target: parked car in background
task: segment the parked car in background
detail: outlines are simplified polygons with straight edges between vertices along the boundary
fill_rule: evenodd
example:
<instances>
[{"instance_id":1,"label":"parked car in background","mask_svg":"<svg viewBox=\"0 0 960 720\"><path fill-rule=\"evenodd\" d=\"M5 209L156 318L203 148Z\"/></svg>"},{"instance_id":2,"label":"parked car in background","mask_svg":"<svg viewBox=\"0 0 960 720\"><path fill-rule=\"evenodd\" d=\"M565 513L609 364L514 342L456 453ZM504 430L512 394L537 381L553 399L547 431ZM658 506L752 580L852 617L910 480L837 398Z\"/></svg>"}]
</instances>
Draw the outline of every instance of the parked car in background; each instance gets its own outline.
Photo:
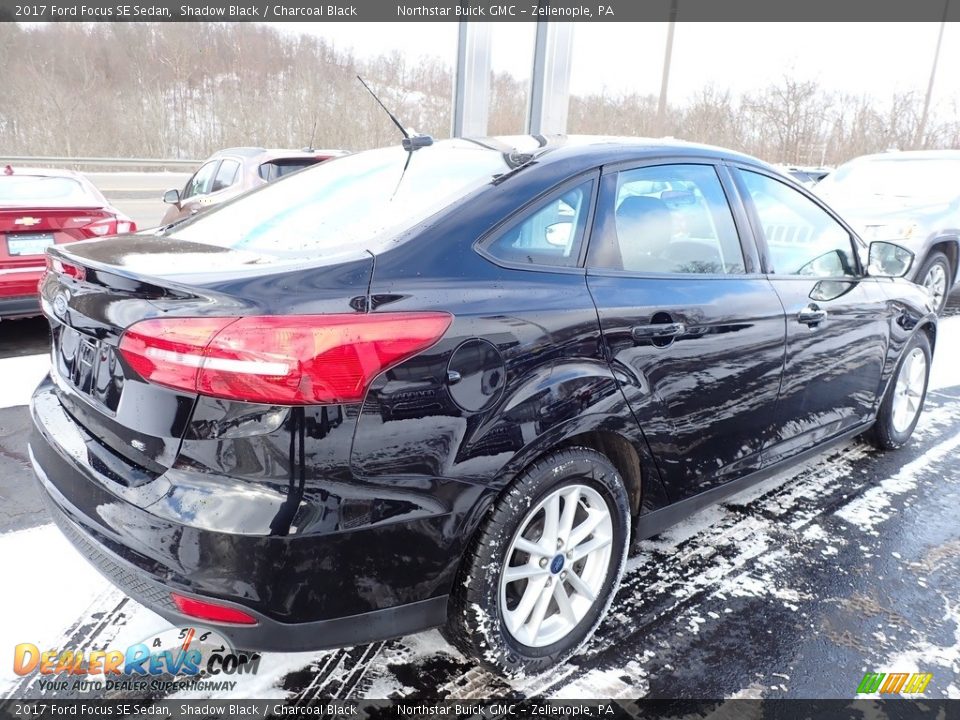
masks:
<instances>
[{"instance_id":1,"label":"parked car in background","mask_svg":"<svg viewBox=\"0 0 960 720\"><path fill-rule=\"evenodd\" d=\"M0 318L22 317L41 314L36 286L44 269L46 249L57 245L135 231L137 226L131 219L109 204L97 188L81 174L66 170L13 167L9 165L0 170Z\"/></svg>"},{"instance_id":2,"label":"parked car in background","mask_svg":"<svg viewBox=\"0 0 960 720\"><path fill-rule=\"evenodd\" d=\"M785 166L779 166L782 171L804 187L811 188L822 180L833 171L830 168L820 167Z\"/></svg>"},{"instance_id":3,"label":"parked car in background","mask_svg":"<svg viewBox=\"0 0 960 720\"><path fill-rule=\"evenodd\" d=\"M253 147L238 147L220 151L207 159L181 190L172 188L164 193L163 201L171 206L164 215L160 225L167 225L210 208L250 190L295 172L347 153L340 150L312 150L268 149Z\"/></svg>"},{"instance_id":4,"label":"parked car in background","mask_svg":"<svg viewBox=\"0 0 960 720\"><path fill-rule=\"evenodd\" d=\"M841 166L816 186L815 191L857 229L865 240L888 240L909 248L917 257L908 277L929 290L938 313L942 311L958 279L958 239L960 235L960 150L938 151L895 151L860 157Z\"/></svg>"},{"instance_id":5,"label":"parked car in background","mask_svg":"<svg viewBox=\"0 0 960 720\"><path fill-rule=\"evenodd\" d=\"M52 337L52 369L32 398L31 459L55 520L89 560L130 595L178 625L212 623L240 649L293 651L364 643L437 627L466 655L505 675L542 672L574 653L600 624L616 592L630 544L833 443L864 433L883 450L899 447L911 436L923 405L938 323L925 290L901 279L913 256L889 242L866 245L823 203L768 165L734 152L677 142L632 139L524 137L449 141L366 151L308 170L180 224L128 239L51 248L54 267L41 284Z\"/></svg>"}]
</instances>

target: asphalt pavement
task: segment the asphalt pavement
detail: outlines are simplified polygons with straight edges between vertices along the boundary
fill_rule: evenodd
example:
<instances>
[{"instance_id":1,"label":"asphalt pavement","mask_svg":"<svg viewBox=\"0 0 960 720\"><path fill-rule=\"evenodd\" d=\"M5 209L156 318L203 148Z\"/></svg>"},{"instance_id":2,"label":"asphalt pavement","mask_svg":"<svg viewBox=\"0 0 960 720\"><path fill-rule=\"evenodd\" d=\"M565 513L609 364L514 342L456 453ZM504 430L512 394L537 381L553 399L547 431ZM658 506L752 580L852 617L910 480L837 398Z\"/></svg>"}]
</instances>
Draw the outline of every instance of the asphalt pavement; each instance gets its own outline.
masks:
<instances>
[{"instance_id":1,"label":"asphalt pavement","mask_svg":"<svg viewBox=\"0 0 960 720\"><path fill-rule=\"evenodd\" d=\"M250 698L487 698L491 696L577 698L852 698L865 672L927 672L933 675L926 698L960 698L960 470L960 296L954 296L943 320L927 406L912 441L898 452L880 453L856 439L702 512L636 548L609 616L585 651L546 675L505 682L464 659L434 631L390 641L333 651L263 655L257 674L238 678L232 687L215 692L180 689L173 697ZM170 626L117 591L88 566L52 524L40 504L27 459L27 397L45 370L46 330L41 321L0 322L0 569L7 580L0 648L28 641L45 648L124 648ZM7 663L0 665L0 696L43 697L42 676L16 677Z\"/></svg>"}]
</instances>

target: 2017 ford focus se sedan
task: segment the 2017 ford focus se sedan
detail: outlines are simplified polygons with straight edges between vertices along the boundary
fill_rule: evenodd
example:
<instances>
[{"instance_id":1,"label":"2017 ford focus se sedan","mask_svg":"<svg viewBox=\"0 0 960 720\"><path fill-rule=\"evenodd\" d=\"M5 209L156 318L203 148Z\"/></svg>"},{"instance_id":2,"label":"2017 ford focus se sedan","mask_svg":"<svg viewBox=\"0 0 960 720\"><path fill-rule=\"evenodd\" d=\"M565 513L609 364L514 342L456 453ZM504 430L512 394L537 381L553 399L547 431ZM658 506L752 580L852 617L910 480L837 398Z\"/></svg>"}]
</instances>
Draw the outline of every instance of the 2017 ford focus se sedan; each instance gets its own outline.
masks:
<instances>
[{"instance_id":1,"label":"2017 ford focus se sedan","mask_svg":"<svg viewBox=\"0 0 960 720\"><path fill-rule=\"evenodd\" d=\"M895 448L909 439L922 408L937 327L928 292L902 279L913 257L895 244L875 243L868 249L828 207L770 167L732 152L682 143L636 140L517 138L443 141L407 152L398 147L359 153L304 171L154 236L137 236L51 248L41 291L53 336L52 370L33 396L31 457L55 519L81 551L128 594L176 624L209 622L246 650L299 650L360 643L440 626L457 648L505 674L542 671L576 651L601 621L615 593L631 541L840 439L866 432L879 447Z\"/></svg>"}]
</instances>

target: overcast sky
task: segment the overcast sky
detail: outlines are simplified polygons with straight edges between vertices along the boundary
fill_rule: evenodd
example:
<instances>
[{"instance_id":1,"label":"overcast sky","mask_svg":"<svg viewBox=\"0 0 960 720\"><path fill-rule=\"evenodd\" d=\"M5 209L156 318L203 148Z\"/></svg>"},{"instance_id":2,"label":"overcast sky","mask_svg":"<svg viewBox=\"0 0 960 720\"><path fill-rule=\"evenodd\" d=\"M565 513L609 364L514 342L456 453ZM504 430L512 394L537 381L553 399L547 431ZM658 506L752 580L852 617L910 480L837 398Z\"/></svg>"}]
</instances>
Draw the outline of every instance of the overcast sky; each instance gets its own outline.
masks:
<instances>
[{"instance_id":1,"label":"overcast sky","mask_svg":"<svg viewBox=\"0 0 960 720\"><path fill-rule=\"evenodd\" d=\"M760 88L786 74L819 82L825 89L889 97L895 90L925 92L940 23L680 23L676 26L670 88L671 99L682 100L708 83L738 92ZM659 93L667 25L663 23L575 23L571 92L581 94L605 89L614 94L626 92ZM288 32L307 32L322 36L342 49L352 49L360 58L398 50L409 56L435 55L453 64L456 50L457 22L400 23L277 23L278 28ZM507 70L519 77L529 77L534 35L533 23L492 23L492 62L496 70ZM934 101L960 96L960 23L947 23L934 92Z\"/></svg>"}]
</instances>

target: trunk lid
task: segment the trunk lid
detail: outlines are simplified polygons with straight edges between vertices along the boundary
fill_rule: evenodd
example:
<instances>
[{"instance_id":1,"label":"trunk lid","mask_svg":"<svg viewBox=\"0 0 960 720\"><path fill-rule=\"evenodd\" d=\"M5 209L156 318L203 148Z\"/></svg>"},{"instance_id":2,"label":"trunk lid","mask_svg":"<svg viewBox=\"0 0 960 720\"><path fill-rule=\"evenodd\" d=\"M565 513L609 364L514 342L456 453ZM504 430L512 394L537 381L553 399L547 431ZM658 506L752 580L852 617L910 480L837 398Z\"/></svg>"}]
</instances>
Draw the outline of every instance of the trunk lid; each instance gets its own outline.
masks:
<instances>
[{"instance_id":1,"label":"trunk lid","mask_svg":"<svg viewBox=\"0 0 960 720\"><path fill-rule=\"evenodd\" d=\"M0 206L0 256L5 266L12 267L36 265L48 247L90 238L94 235L84 228L115 217L113 213L102 207L23 207L12 208Z\"/></svg>"},{"instance_id":2,"label":"trunk lid","mask_svg":"<svg viewBox=\"0 0 960 720\"><path fill-rule=\"evenodd\" d=\"M333 264L292 262L248 252L145 235L131 235L123 238L73 244L49 249L51 268L40 282L41 305L52 326L51 375L60 401L69 414L112 453L144 470L143 476L156 477L174 463L198 396L145 382L126 363L117 349L124 330L140 320L159 317L236 316L253 314L351 312L364 309L373 264L370 256Z\"/></svg>"}]
</instances>

